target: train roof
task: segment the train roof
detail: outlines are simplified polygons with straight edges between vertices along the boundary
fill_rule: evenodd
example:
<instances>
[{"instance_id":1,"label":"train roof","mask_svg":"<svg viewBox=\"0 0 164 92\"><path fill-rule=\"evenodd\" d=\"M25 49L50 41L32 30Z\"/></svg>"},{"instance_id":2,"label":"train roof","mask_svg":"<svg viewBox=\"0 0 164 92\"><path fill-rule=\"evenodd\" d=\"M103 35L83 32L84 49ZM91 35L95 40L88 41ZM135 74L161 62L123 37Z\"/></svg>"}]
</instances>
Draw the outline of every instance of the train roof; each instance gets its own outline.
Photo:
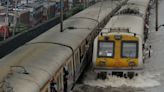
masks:
<instances>
[{"instance_id":1,"label":"train roof","mask_svg":"<svg viewBox=\"0 0 164 92\"><path fill-rule=\"evenodd\" d=\"M68 45L72 47L74 51L75 50L77 49L77 48L84 39L85 41L85 39L92 31L93 30L89 30L92 29L96 26L97 26L97 23L93 21L89 20L77 19L69 19L71 20L66 20L63 25L64 25L65 30L62 30L65 32L59 32L60 30L60 25L58 25L54 28L50 29L50 31L49 31L37 38L32 41L28 42L30 43L43 42L60 43L66 45ZM67 29L67 27L71 27L73 26L77 28L81 28L83 29ZM86 29L84 29L82 28L86 28ZM87 29L87 28L91 28L89 29Z\"/></svg>"},{"instance_id":2,"label":"train roof","mask_svg":"<svg viewBox=\"0 0 164 92\"><path fill-rule=\"evenodd\" d=\"M139 12L139 16L142 16L144 19L147 12L147 8L149 4L149 1L151 0L129 0L126 5L125 5L120 9L118 13L121 12L126 11L124 10L130 9L131 11L135 11Z\"/></svg>"},{"instance_id":3,"label":"train roof","mask_svg":"<svg viewBox=\"0 0 164 92\"><path fill-rule=\"evenodd\" d=\"M144 29L143 31L144 26L144 22L143 18L137 16L127 15L122 15L120 16L114 16L110 21L105 27L106 28L110 28L108 29L113 28L125 28L129 29L130 32L135 33L141 36L142 37L143 37L143 33ZM105 29L103 30L101 31L103 32L107 32L110 30Z\"/></svg>"},{"instance_id":4,"label":"train roof","mask_svg":"<svg viewBox=\"0 0 164 92\"><path fill-rule=\"evenodd\" d=\"M126 3L129 4L127 3L132 3L140 6L144 6L147 7L148 3L149 5L150 0L130 0Z\"/></svg>"},{"instance_id":5,"label":"train roof","mask_svg":"<svg viewBox=\"0 0 164 92\"><path fill-rule=\"evenodd\" d=\"M127 3L127 4L122 7L121 8L115 16L113 16L109 22L109 23L104 27L108 29L103 29L102 32L110 32L108 31L112 28L117 29L117 28L124 29L128 29L130 32L135 33L139 35L143 38L144 26L144 20L146 16L147 10L150 0L129 0Z\"/></svg>"},{"instance_id":6,"label":"train roof","mask_svg":"<svg viewBox=\"0 0 164 92\"><path fill-rule=\"evenodd\" d=\"M145 16L147 12L147 10L150 0L130 0L126 3L129 4L134 4L138 7L139 11L144 15L142 16Z\"/></svg>"}]
</instances>

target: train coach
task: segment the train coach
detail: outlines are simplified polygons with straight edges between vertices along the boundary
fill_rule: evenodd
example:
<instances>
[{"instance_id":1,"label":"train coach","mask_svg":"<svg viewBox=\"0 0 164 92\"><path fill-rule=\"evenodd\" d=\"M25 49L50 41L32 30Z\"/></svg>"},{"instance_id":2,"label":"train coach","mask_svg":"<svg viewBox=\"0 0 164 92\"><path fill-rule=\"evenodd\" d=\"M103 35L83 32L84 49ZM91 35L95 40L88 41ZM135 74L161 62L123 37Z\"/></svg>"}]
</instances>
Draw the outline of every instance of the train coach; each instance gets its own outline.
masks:
<instances>
[{"instance_id":1,"label":"train coach","mask_svg":"<svg viewBox=\"0 0 164 92\"><path fill-rule=\"evenodd\" d=\"M107 1L100 2L75 15L64 21L64 28L63 32L60 32L60 25L55 26L43 34L19 48L14 51L10 54L0 60L0 91L7 92L57 92L65 92L70 91L73 86L83 71L87 64L89 64L92 58L92 45L94 38L98 32L98 27L103 27L107 21L123 4L127 2L127 0L121 0L121 2L110 0L105 0Z\"/></svg>"},{"instance_id":2,"label":"train coach","mask_svg":"<svg viewBox=\"0 0 164 92\"><path fill-rule=\"evenodd\" d=\"M144 48L148 33L148 24L149 8L149 4L150 0L129 0L126 5L121 8L118 12L118 13L114 15L105 27L95 39L94 41L93 60L93 64L94 70L97 74L97 77L100 78L105 79L109 73L110 76L111 75L116 75L127 78L132 78L136 75L143 70L144 64Z\"/></svg>"}]
</instances>

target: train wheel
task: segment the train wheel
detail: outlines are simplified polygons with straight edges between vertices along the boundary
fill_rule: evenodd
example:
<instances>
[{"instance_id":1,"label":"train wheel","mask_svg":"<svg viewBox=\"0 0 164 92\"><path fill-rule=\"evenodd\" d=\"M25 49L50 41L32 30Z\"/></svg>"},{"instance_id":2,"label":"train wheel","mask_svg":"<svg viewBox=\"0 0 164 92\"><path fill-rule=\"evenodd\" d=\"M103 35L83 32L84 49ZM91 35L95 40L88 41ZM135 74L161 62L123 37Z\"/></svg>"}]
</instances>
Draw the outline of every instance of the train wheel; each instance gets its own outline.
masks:
<instances>
[{"instance_id":1,"label":"train wheel","mask_svg":"<svg viewBox=\"0 0 164 92\"><path fill-rule=\"evenodd\" d=\"M123 77L126 78L127 78L127 74L123 74Z\"/></svg>"},{"instance_id":2,"label":"train wheel","mask_svg":"<svg viewBox=\"0 0 164 92\"><path fill-rule=\"evenodd\" d=\"M105 80L107 77L107 73L106 72L102 72L97 74L97 79L100 79Z\"/></svg>"},{"instance_id":3,"label":"train wheel","mask_svg":"<svg viewBox=\"0 0 164 92\"><path fill-rule=\"evenodd\" d=\"M101 75L101 79L104 80L107 78L107 73L106 72L102 72Z\"/></svg>"},{"instance_id":4,"label":"train wheel","mask_svg":"<svg viewBox=\"0 0 164 92\"><path fill-rule=\"evenodd\" d=\"M134 76L134 72L128 72L127 75L129 79L132 79Z\"/></svg>"},{"instance_id":5,"label":"train wheel","mask_svg":"<svg viewBox=\"0 0 164 92\"><path fill-rule=\"evenodd\" d=\"M100 73L97 73L97 79L100 79L101 75L100 77Z\"/></svg>"}]
</instances>

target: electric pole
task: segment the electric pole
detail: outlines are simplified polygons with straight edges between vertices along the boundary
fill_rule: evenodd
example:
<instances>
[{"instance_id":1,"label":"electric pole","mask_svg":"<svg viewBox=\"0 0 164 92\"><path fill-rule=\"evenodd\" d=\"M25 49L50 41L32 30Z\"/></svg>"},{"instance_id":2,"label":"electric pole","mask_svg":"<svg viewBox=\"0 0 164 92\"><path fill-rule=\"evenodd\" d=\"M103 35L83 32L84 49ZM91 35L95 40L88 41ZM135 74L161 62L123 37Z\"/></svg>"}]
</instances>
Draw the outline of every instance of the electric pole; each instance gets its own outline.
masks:
<instances>
[{"instance_id":1,"label":"electric pole","mask_svg":"<svg viewBox=\"0 0 164 92\"><path fill-rule=\"evenodd\" d=\"M6 0L6 7L7 5L6 10L6 16L5 21L6 25L8 25L8 21L9 13L9 0Z\"/></svg>"},{"instance_id":2,"label":"electric pole","mask_svg":"<svg viewBox=\"0 0 164 92\"><path fill-rule=\"evenodd\" d=\"M8 10L9 6L9 0L7 0L5 1L6 5L6 9L5 22L5 26L6 24L9 28L9 10L8 12L9 8ZM5 30L4 37L4 41L6 38L6 32Z\"/></svg>"},{"instance_id":3,"label":"electric pole","mask_svg":"<svg viewBox=\"0 0 164 92\"><path fill-rule=\"evenodd\" d=\"M63 9L64 5L63 0L60 0L60 32L63 32Z\"/></svg>"},{"instance_id":4,"label":"electric pole","mask_svg":"<svg viewBox=\"0 0 164 92\"><path fill-rule=\"evenodd\" d=\"M157 32L158 30L158 0L156 0L155 4L156 2L156 27L155 28Z\"/></svg>"},{"instance_id":5,"label":"electric pole","mask_svg":"<svg viewBox=\"0 0 164 92\"><path fill-rule=\"evenodd\" d=\"M12 34L14 37L17 27L17 0L15 0L15 4L14 17L14 28Z\"/></svg>"}]
</instances>

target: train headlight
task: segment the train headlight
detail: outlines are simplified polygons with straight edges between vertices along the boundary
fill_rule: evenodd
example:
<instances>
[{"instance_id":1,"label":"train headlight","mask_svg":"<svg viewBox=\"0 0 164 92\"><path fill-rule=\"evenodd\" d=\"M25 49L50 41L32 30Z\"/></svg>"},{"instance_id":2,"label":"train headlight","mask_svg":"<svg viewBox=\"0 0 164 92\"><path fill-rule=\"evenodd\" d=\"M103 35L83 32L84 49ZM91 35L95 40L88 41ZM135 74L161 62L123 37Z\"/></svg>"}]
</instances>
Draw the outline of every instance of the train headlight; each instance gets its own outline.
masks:
<instances>
[{"instance_id":1,"label":"train headlight","mask_svg":"<svg viewBox=\"0 0 164 92\"><path fill-rule=\"evenodd\" d=\"M131 67L135 67L136 65L137 64L133 61L131 61L127 64Z\"/></svg>"},{"instance_id":2,"label":"train headlight","mask_svg":"<svg viewBox=\"0 0 164 92\"><path fill-rule=\"evenodd\" d=\"M117 40L121 40L122 39L122 35L116 35L113 37Z\"/></svg>"},{"instance_id":3,"label":"train headlight","mask_svg":"<svg viewBox=\"0 0 164 92\"><path fill-rule=\"evenodd\" d=\"M99 66L106 66L106 62L104 61L100 61L99 64Z\"/></svg>"}]
</instances>

